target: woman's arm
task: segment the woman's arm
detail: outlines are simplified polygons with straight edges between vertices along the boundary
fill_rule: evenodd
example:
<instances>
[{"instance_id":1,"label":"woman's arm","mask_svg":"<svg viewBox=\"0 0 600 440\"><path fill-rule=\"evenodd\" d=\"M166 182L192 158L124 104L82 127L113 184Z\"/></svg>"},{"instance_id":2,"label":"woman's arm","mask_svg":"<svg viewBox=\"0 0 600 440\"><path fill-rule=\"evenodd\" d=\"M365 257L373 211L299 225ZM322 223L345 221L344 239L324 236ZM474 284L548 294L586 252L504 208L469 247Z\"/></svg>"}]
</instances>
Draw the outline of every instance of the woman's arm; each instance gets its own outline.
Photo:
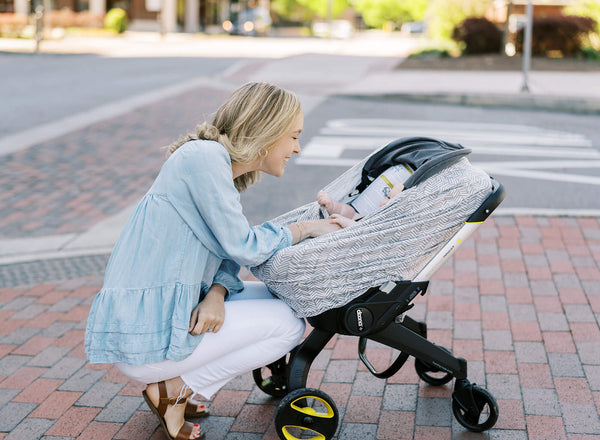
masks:
<instances>
[{"instance_id":1,"label":"woman's arm","mask_svg":"<svg viewBox=\"0 0 600 440\"><path fill-rule=\"evenodd\" d=\"M292 238L290 231L285 227L268 222L258 226L250 226L243 212L239 194L234 186L231 165L228 153L221 145L211 141L197 141L180 147L166 162L161 173L165 174L163 185L166 189L166 196L184 221L209 251L223 259L233 260L239 265L254 266L263 262L278 250L291 244Z\"/></svg>"},{"instance_id":2,"label":"woman's arm","mask_svg":"<svg viewBox=\"0 0 600 440\"><path fill-rule=\"evenodd\" d=\"M329 219L324 219L322 220L313 220L294 223L287 226L292 233L292 244L296 244L309 237L318 237L325 234L336 231L341 229L342 227L339 223Z\"/></svg>"}]
</instances>

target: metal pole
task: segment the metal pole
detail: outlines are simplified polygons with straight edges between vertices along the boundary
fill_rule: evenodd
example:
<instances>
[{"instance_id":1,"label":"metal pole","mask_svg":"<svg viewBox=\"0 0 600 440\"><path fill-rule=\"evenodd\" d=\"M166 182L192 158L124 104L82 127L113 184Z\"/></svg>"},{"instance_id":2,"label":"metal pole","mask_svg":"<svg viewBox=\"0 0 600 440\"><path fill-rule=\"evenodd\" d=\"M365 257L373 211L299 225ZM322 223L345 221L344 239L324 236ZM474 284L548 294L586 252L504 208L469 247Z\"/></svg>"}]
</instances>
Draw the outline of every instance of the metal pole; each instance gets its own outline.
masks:
<instances>
[{"instance_id":1,"label":"metal pole","mask_svg":"<svg viewBox=\"0 0 600 440\"><path fill-rule=\"evenodd\" d=\"M528 79L531 63L532 32L533 12L533 7L532 0L528 0L526 11L526 24L524 32L523 53L523 83L521 91L524 92L529 92L529 77Z\"/></svg>"},{"instance_id":2,"label":"metal pole","mask_svg":"<svg viewBox=\"0 0 600 440\"><path fill-rule=\"evenodd\" d=\"M35 37L35 53L39 53L40 49L40 44L43 38L43 23L44 7L42 4L38 4L35 9L36 30Z\"/></svg>"},{"instance_id":3,"label":"metal pole","mask_svg":"<svg viewBox=\"0 0 600 440\"><path fill-rule=\"evenodd\" d=\"M512 5L513 7L512 1L508 1L507 6L505 19L505 23L503 31L503 39L502 46L500 50L500 54L502 55L506 55L506 47L508 42L509 34L509 26L510 16L512 12Z\"/></svg>"},{"instance_id":4,"label":"metal pole","mask_svg":"<svg viewBox=\"0 0 600 440\"><path fill-rule=\"evenodd\" d=\"M164 39L165 35L164 16L164 0L160 0L160 8L157 12L157 19L159 26L159 31L160 37Z\"/></svg>"},{"instance_id":5,"label":"metal pole","mask_svg":"<svg viewBox=\"0 0 600 440\"><path fill-rule=\"evenodd\" d=\"M332 26L333 6L333 0L327 0L327 8L326 12L328 27L328 37L331 38L332 36Z\"/></svg>"}]
</instances>

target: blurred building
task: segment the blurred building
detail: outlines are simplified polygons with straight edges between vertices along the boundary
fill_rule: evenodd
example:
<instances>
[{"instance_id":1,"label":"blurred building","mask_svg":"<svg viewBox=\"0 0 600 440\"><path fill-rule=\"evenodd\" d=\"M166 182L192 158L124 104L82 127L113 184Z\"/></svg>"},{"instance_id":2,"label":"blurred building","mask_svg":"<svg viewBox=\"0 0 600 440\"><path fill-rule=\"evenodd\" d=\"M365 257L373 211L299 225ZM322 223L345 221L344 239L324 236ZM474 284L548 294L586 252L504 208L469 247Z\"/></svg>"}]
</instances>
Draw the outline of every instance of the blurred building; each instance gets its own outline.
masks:
<instances>
[{"instance_id":1,"label":"blurred building","mask_svg":"<svg viewBox=\"0 0 600 440\"><path fill-rule=\"evenodd\" d=\"M112 8L118 7L127 11L131 26L144 30L159 30L161 25L164 32L195 32L204 31L211 26L220 28L224 22L234 15L251 8L259 6L270 11L270 0L0 0L0 13L4 12L30 15L38 4L44 4L46 10L61 10L66 9L76 12L88 11L94 14L103 14Z\"/></svg>"},{"instance_id":2,"label":"blurred building","mask_svg":"<svg viewBox=\"0 0 600 440\"><path fill-rule=\"evenodd\" d=\"M526 13L526 8L529 0L495 0L490 10L486 13L486 17L493 22L504 27L505 42L509 34L514 34L524 27L527 20ZM575 3L576 0L532 0L533 12L533 17L545 17L561 15L565 7Z\"/></svg>"},{"instance_id":3,"label":"blurred building","mask_svg":"<svg viewBox=\"0 0 600 440\"><path fill-rule=\"evenodd\" d=\"M525 19L527 5L529 0L494 0L492 9L485 15L492 21L499 23L505 23L510 16L510 27L520 27ZM575 0L532 0L534 17L545 17L558 15L562 14L565 7L575 3Z\"/></svg>"}]
</instances>

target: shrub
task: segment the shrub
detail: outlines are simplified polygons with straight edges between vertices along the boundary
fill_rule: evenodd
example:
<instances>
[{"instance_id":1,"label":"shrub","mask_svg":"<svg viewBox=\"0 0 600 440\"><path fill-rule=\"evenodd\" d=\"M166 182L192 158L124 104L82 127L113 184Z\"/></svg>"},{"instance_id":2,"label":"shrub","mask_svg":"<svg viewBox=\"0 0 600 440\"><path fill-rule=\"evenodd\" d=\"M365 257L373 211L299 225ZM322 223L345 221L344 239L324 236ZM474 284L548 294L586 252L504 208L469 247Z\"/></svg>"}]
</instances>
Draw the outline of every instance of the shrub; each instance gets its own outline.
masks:
<instances>
[{"instance_id":1,"label":"shrub","mask_svg":"<svg viewBox=\"0 0 600 440\"><path fill-rule=\"evenodd\" d=\"M17 37L21 35L28 23L28 19L27 15L23 14L7 13L0 13L0 37Z\"/></svg>"},{"instance_id":2,"label":"shrub","mask_svg":"<svg viewBox=\"0 0 600 440\"><path fill-rule=\"evenodd\" d=\"M463 54L480 54L499 53L502 46L503 34L501 30L493 23L485 18L470 17L466 19L458 26L454 29L452 37L455 41L459 42Z\"/></svg>"},{"instance_id":3,"label":"shrub","mask_svg":"<svg viewBox=\"0 0 600 440\"><path fill-rule=\"evenodd\" d=\"M561 16L544 17L534 18L532 32L532 53L535 55L547 55L551 52L559 52L564 56L574 55L581 52L583 44L590 32L593 32L596 24L594 20L588 17L569 16L559 15ZM522 29L516 34L516 48L517 52L523 52L523 38L524 30Z\"/></svg>"},{"instance_id":4,"label":"shrub","mask_svg":"<svg viewBox=\"0 0 600 440\"><path fill-rule=\"evenodd\" d=\"M590 47L586 47L588 48L583 48L580 53L580 55L583 59L593 61L600 62L600 51Z\"/></svg>"},{"instance_id":5,"label":"shrub","mask_svg":"<svg viewBox=\"0 0 600 440\"><path fill-rule=\"evenodd\" d=\"M492 5L492 0L431 0L428 8L426 14L428 22L428 31L430 36L438 40L452 40L453 29L468 17L482 17L489 10Z\"/></svg>"},{"instance_id":6,"label":"shrub","mask_svg":"<svg viewBox=\"0 0 600 440\"><path fill-rule=\"evenodd\" d=\"M596 27L595 32L600 35L600 0L578 0L571 5L565 8L565 14L592 18L596 21Z\"/></svg>"},{"instance_id":7,"label":"shrub","mask_svg":"<svg viewBox=\"0 0 600 440\"><path fill-rule=\"evenodd\" d=\"M107 12L104 21L104 25L106 29L109 29L116 33L121 33L125 31L127 27L128 21L126 11L122 9L118 8L114 8Z\"/></svg>"},{"instance_id":8,"label":"shrub","mask_svg":"<svg viewBox=\"0 0 600 440\"><path fill-rule=\"evenodd\" d=\"M409 58L429 59L434 58L448 58L452 56L449 51L445 49L438 49L432 48L430 49L425 49L409 54Z\"/></svg>"}]
</instances>

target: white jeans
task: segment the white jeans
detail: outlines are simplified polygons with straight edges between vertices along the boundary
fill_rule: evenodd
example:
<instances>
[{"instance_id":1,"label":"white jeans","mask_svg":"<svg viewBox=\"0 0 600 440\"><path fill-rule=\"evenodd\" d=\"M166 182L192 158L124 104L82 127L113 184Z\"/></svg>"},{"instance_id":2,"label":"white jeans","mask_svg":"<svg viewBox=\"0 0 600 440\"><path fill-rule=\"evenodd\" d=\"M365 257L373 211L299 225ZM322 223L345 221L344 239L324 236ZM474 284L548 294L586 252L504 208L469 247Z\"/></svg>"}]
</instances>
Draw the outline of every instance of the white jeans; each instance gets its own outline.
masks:
<instances>
[{"instance_id":1,"label":"white jeans","mask_svg":"<svg viewBox=\"0 0 600 440\"><path fill-rule=\"evenodd\" d=\"M304 320L296 318L289 307L281 300L273 298L262 282L244 282L244 291L225 302L225 318L223 326L218 333L206 333L191 355L184 360L175 362L170 360L137 366L116 363L115 366L126 376L136 381L148 384L180 376L187 385L197 394L209 400L224 385L230 380L241 374L266 365L278 359L295 347L303 335L305 326Z\"/></svg>"}]
</instances>

